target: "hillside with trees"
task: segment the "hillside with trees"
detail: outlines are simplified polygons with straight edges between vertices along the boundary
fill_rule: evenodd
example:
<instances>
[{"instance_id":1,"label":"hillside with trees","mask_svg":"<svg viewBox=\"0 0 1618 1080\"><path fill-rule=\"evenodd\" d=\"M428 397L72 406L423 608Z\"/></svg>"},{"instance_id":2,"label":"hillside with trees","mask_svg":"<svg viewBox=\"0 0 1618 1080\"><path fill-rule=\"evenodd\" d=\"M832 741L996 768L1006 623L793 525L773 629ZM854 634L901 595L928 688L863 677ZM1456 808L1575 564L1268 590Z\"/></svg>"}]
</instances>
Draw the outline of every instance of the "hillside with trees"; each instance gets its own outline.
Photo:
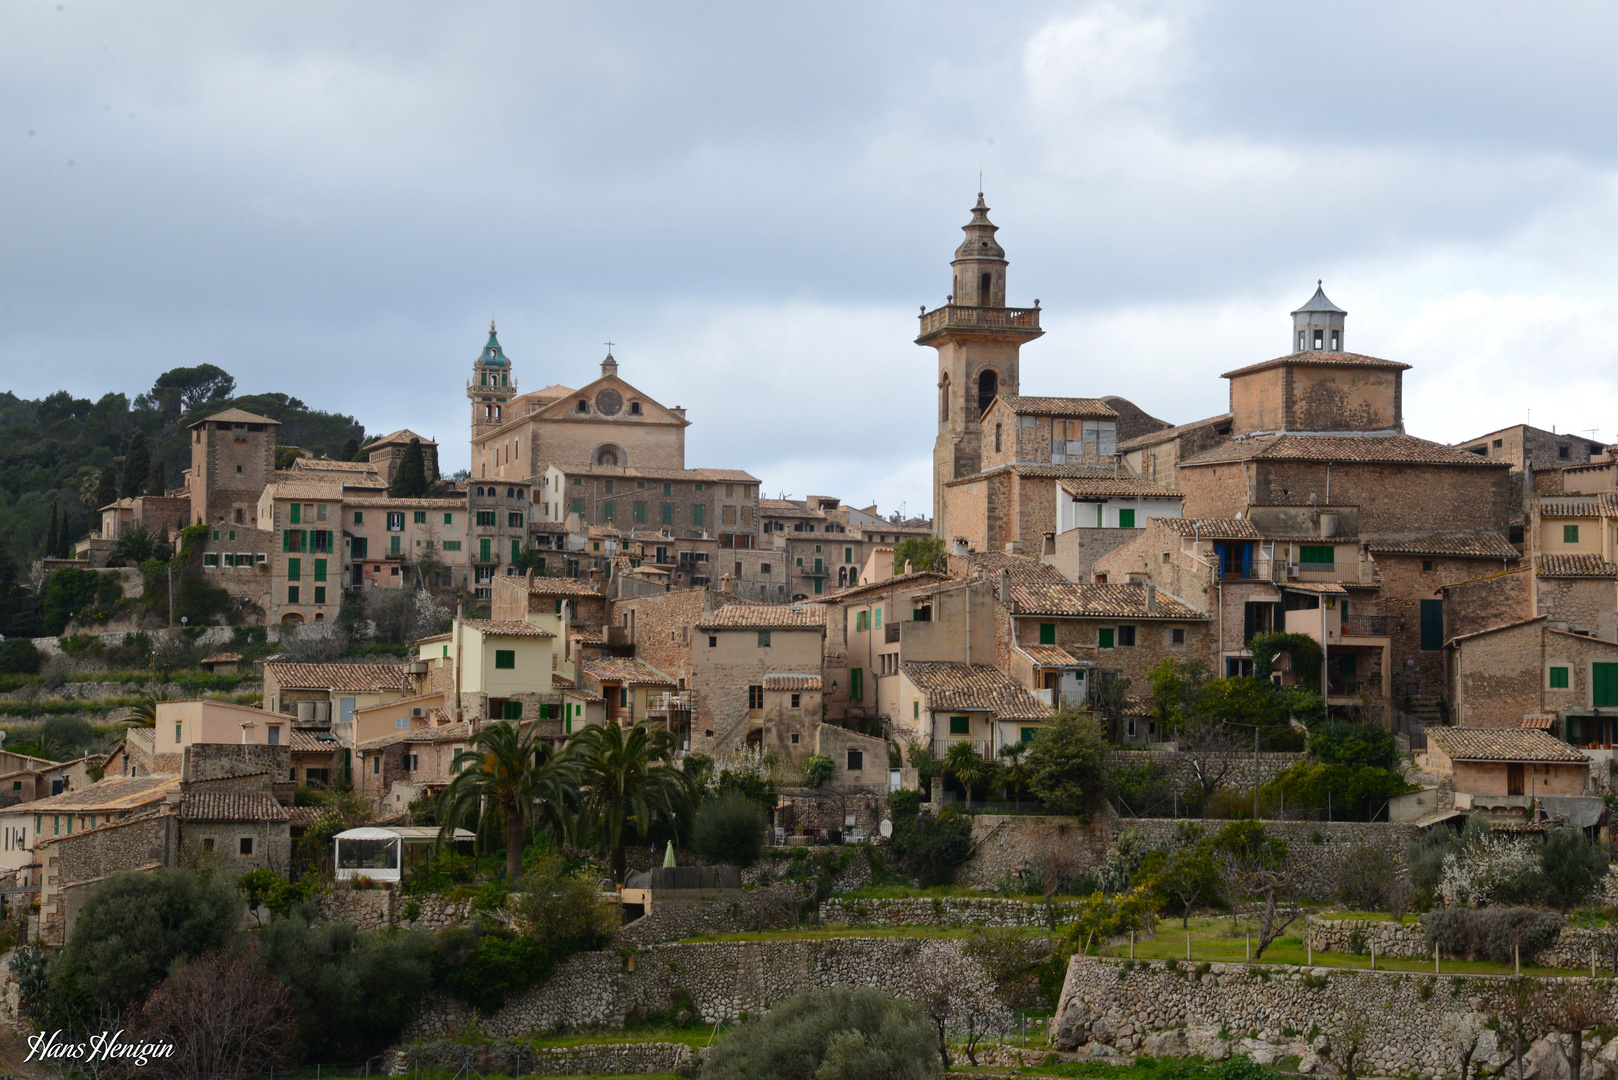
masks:
<instances>
[{"instance_id":1,"label":"hillside with trees","mask_svg":"<svg viewBox=\"0 0 1618 1080\"><path fill-rule=\"evenodd\" d=\"M179 485L191 459L186 425L232 406L280 421L278 443L334 458L351 457L366 440L363 426L355 417L320 410L284 393L237 395L235 377L213 364L167 370L132 401L122 392L110 392L93 401L62 390L38 400L24 399L9 391L0 392L0 547L20 573L45 554L68 555L73 543L91 531L95 509L115 498L154 493Z\"/></svg>"}]
</instances>

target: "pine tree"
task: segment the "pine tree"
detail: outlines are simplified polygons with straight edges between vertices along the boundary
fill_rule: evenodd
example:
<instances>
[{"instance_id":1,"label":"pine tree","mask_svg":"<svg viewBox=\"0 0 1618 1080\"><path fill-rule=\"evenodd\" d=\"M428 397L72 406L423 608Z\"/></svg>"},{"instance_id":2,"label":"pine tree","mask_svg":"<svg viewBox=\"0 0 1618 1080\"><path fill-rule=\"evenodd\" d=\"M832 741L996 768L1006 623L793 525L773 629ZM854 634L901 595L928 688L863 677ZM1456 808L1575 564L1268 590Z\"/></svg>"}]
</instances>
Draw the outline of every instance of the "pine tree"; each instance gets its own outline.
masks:
<instances>
[{"instance_id":1,"label":"pine tree","mask_svg":"<svg viewBox=\"0 0 1618 1080\"><path fill-rule=\"evenodd\" d=\"M53 501L51 508L51 515L42 555L46 558L54 558L60 542L59 535L59 521L57 507Z\"/></svg>"},{"instance_id":2,"label":"pine tree","mask_svg":"<svg viewBox=\"0 0 1618 1080\"><path fill-rule=\"evenodd\" d=\"M117 471L109 464L102 469L96 490L95 497L96 505L92 508L98 511L102 508L116 501L118 497Z\"/></svg>"},{"instance_id":3,"label":"pine tree","mask_svg":"<svg viewBox=\"0 0 1618 1080\"><path fill-rule=\"evenodd\" d=\"M412 438L402 456L394 478L389 488L389 495L398 498L412 498L424 496L429 486L425 473L424 456L419 439Z\"/></svg>"},{"instance_id":4,"label":"pine tree","mask_svg":"<svg viewBox=\"0 0 1618 1080\"><path fill-rule=\"evenodd\" d=\"M151 457L151 464L146 489L147 493L154 496L162 496L166 489L166 474L165 463L160 453Z\"/></svg>"},{"instance_id":5,"label":"pine tree","mask_svg":"<svg viewBox=\"0 0 1618 1080\"><path fill-rule=\"evenodd\" d=\"M120 497L136 497L142 494L149 477L150 467L150 457L144 432L138 431L132 437L125 455L119 489Z\"/></svg>"},{"instance_id":6,"label":"pine tree","mask_svg":"<svg viewBox=\"0 0 1618 1080\"><path fill-rule=\"evenodd\" d=\"M357 439L351 438L344 443L341 451L340 460L345 461L354 461L359 459L359 444Z\"/></svg>"}]
</instances>

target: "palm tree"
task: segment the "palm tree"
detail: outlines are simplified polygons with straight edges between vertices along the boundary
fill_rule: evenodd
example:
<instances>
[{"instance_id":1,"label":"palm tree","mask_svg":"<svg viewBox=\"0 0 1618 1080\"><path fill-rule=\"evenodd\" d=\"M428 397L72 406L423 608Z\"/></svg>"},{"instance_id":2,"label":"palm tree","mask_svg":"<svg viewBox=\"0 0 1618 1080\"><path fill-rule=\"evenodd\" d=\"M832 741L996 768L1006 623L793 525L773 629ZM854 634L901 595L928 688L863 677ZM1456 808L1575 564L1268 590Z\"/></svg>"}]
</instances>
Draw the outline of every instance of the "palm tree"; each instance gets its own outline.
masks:
<instances>
[{"instance_id":1,"label":"palm tree","mask_svg":"<svg viewBox=\"0 0 1618 1080\"><path fill-rule=\"evenodd\" d=\"M138 567L147 561L156 557L158 541L144 525L137 524L125 531L118 539L112 551L112 557L128 566Z\"/></svg>"},{"instance_id":2,"label":"palm tree","mask_svg":"<svg viewBox=\"0 0 1618 1080\"><path fill-rule=\"evenodd\" d=\"M971 805L973 788L986 787L991 775L991 765L970 742L959 742L950 747L943 760L943 771L961 783L966 790L967 806Z\"/></svg>"},{"instance_id":3,"label":"palm tree","mask_svg":"<svg viewBox=\"0 0 1618 1080\"><path fill-rule=\"evenodd\" d=\"M134 706L130 715L120 723L126 728L155 728L158 703L172 700L167 692L160 690L146 695Z\"/></svg>"},{"instance_id":4,"label":"palm tree","mask_svg":"<svg viewBox=\"0 0 1618 1080\"><path fill-rule=\"evenodd\" d=\"M593 825L597 841L608 849L613 872L617 881L624 881L627 826L632 820L642 838L650 832L654 819L673 822L688 812L695 794L691 781L674 760L674 737L642 720L627 728L613 723L590 726L571 740L566 752L578 765L585 819Z\"/></svg>"},{"instance_id":5,"label":"palm tree","mask_svg":"<svg viewBox=\"0 0 1618 1080\"><path fill-rule=\"evenodd\" d=\"M1029 749L1030 743L1018 741L1001 746L998 752L1000 757L1006 760L1007 786L1017 793L1013 796L1015 806L1020 810L1020 795L1025 769L1023 759Z\"/></svg>"},{"instance_id":6,"label":"palm tree","mask_svg":"<svg viewBox=\"0 0 1618 1080\"><path fill-rule=\"evenodd\" d=\"M456 827L488 810L497 812L505 828L507 876L514 881L521 874L525 834L538 823L560 838L564 834L574 787L575 764L564 755L553 755L544 744L535 741L533 726L524 730L509 722L491 722L470 740L471 752L462 758L460 770L442 794L440 808L440 842L452 835Z\"/></svg>"}]
</instances>

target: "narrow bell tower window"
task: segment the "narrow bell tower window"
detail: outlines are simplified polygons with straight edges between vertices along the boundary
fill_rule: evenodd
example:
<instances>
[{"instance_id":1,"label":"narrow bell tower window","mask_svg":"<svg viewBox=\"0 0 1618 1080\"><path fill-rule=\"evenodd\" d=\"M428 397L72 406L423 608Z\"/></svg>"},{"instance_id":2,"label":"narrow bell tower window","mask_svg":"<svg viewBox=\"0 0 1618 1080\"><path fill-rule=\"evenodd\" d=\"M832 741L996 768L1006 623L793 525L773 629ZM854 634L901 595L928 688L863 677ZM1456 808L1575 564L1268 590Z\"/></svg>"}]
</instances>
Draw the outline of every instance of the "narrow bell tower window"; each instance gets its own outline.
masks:
<instances>
[{"instance_id":1,"label":"narrow bell tower window","mask_svg":"<svg viewBox=\"0 0 1618 1080\"><path fill-rule=\"evenodd\" d=\"M1002 452L1002 424L995 424L995 452Z\"/></svg>"},{"instance_id":2,"label":"narrow bell tower window","mask_svg":"<svg viewBox=\"0 0 1618 1080\"><path fill-rule=\"evenodd\" d=\"M980 375L978 381L978 406L980 415L991 405L998 391L998 375L993 369L986 369Z\"/></svg>"},{"instance_id":3,"label":"narrow bell tower window","mask_svg":"<svg viewBox=\"0 0 1618 1080\"><path fill-rule=\"evenodd\" d=\"M1323 345L1323 331L1315 330L1313 337L1313 348L1318 351L1322 349Z\"/></svg>"},{"instance_id":4,"label":"narrow bell tower window","mask_svg":"<svg viewBox=\"0 0 1618 1080\"><path fill-rule=\"evenodd\" d=\"M940 383L940 422L947 422L950 418L950 376L945 372Z\"/></svg>"},{"instance_id":5,"label":"narrow bell tower window","mask_svg":"<svg viewBox=\"0 0 1618 1080\"><path fill-rule=\"evenodd\" d=\"M1304 331L1299 331L1298 338L1297 347L1299 351L1303 351L1306 346L1306 335Z\"/></svg>"},{"instance_id":6,"label":"narrow bell tower window","mask_svg":"<svg viewBox=\"0 0 1618 1080\"><path fill-rule=\"evenodd\" d=\"M1331 335L1331 351L1335 352L1340 350L1339 331L1333 331Z\"/></svg>"},{"instance_id":7,"label":"narrow bell tower window","mask_svg":"<svg viewBox=\"0 0 1618 1080\"><path fill-rule=\"evenodd\" d=\"M992 276L988 273L983 273L980 277L980 306L992 306Z\"/></svg>"}]
</instances>

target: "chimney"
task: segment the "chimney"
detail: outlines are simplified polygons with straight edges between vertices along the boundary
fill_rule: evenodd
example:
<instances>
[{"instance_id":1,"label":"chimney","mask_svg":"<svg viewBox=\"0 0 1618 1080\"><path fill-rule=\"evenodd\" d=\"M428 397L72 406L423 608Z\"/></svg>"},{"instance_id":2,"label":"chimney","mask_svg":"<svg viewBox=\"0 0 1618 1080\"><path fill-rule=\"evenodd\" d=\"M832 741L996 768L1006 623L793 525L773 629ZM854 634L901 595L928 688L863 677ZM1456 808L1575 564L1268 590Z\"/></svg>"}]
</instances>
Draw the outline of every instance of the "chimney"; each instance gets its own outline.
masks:
<instances>
[{"instance_id":1,"label":"chimney","mask_svg":"<svg viewBox=\"0 0 1618 1080\"><path fill-rule=\"evenodd\" d=\"M534 571L532 567L529 567L526 572L526 586L531 592L534 579Z\"/></svg>"},{"instance_id":2,"label":"chimney","mask_svg":"<svg viewBox=\"0 0 1618 1080\"><path fill-rule=\"evenodd\" d=\"M589 579L593 585L599 586L602 578L600 567L592 567L589 571Z\"/></svg>"},{"instance_id":3,"label":"chimney","mask_svg":"<svg viewBox=\"0 0 1618 1080\"><path fill-rule=\"evenodd\" d=\"M913 573L913 565L911 560L907 559L904 564L904 568L903 572L905 575L909 575Z\"/></svg>"},{"instance_id":4,"label":"chimney","mask_svg":"<svg viewBox=\"0 0 1618 1080\"><path fill-rule=\"evenodd\" d=\"M999 598L1001 603L1010 605L1011 597L1011 577L1008 569L1002 569L999 578Z\"/></svg>"},{"instance_id":5,"label":"chimney","mask_svg":"<svg viewBox=\"0 0 1618 1080\"><path fill-rule=\"evenodd\" d=\"M1158 608L1157 599L1157 587L1154 582L1148 580L1145 586L1145 598L1146 610L1148 614L1155 614Z\"/></svg>"},{"instance_id":6,"label":"chimney","mask_svg":"<svg viewBox=\"0 0 1618 1080\"><path fill-rule=\"evenodd\" d=\"M729 573L725 573L720 575L720 592L724 595L729 596L734 594L734 577Z\"/></svg>"},{"instance_id":7,"label":"chimney","mask_svg":"<svg viewBox=\"0 0 1618 1080\"><path fill-rule=\"evenodd\" d=\"M967 540L962 537L958 537L953 540L952 550L952 554L957 557L965 558L969 553L970 549Z\"/></svg>"},{"instance_id":8,"label":"chimney","mask_svg":"<svg viewBox=\"0 0 1618 1080\"><path fill-rule=\"evenodd\" d=\"M711 587L705 586L703 590L703 615L709 615L714 612L715 606L714 592Z\"/></svg>"}]
</instances>

